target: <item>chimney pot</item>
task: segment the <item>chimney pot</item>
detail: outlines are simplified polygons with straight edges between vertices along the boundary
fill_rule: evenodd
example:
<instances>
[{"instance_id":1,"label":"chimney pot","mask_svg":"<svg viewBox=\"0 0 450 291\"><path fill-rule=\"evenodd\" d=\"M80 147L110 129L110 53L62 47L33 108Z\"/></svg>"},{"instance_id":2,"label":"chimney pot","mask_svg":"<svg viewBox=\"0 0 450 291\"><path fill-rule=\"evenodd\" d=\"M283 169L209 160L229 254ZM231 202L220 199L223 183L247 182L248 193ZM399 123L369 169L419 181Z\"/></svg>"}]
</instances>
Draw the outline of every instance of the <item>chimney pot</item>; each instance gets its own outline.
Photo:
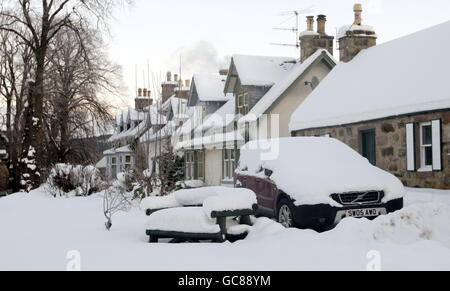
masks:
<instances>
[{"instance_id":1,"label":"chimney pot","mask_svg":"<svg viewBox=\"0 0 450 291\"><path fill-rule=\"evenodd\" d=\"M355 19L354 24L357 25L361 25L362 23L362 4L355 4L354 7Z\"/></svg>"},{"instance_id":2,"label":"chimney pot","mask_svg":"<svg viewBox=\"0 0 450 291\"><path fill-rule=\"evenodd\" d=\"M143 88L139 88L138 91L138 97L142 97L143 90L141 89Z\"/></svg>"},{"instance_id":3,"label":"chimney pot","mask_svg":"<svg viewBox=\"0 0 450 291\"><path fill-rule=\"evenodd\" d=\"M178 74L174 74L174 81L177 82L178 82Z\"/></svg>"},{"instance_id":4,"label":"chimney pot","mask_svg":"<svg viewBox=\"0 0 450 291\"><path fill-rule=\"evenodd\" d=\"M171 82L172 78L172 75L170 71L168 72L167 73L167 81L170 82Z\"/></svg>"},{"instance_id":5,"label":"chimney pot","mask_svg":"<svg viewBox=\"0 0 450 291\"><path fill-rule=\"evenodd\" d=\"M191 87L191 80L187 79L185 82L186 87L189 88Z\"/></svg>"},{"instance_id":6,"label":"chimney pot","mask_svg":"<svg viewBox=\"0 0 450 291\"><path fill-rule=\"evenodd\" d=\"M307 19L307 30L309 31L313 31L314 29L314 16L308 16L306 17Z\"/></svg>"},{"instance_id":7,"label":"chimney pot","mask_svg":"<svg viewBox=\"0 0 450 291\"><path fill-rule=\"evenodd\" d=\"M143 90L143 97L147 97L147 90L145 87Z\"/></svg>"},{"instance_id":8,"label":"chimney pot","mask_svg":"<svg viewBox=\"0 0 450 291\"><path fill-rule=\"evenodd\" d=\"M221 69L219 72L220 75L223 76L227 76L228 74L228 69Z\"/></svg>"},{"instance_id":9,"label":"chimney pot","mask_svg":"<svg viewBox=\"0 0 450 291\"><path fill-rule=\"evenodd\" d=\"M324 15L318 15L317 22L318 26L317 28L317 32L321 35L326 35L325 29L326 21L326 16Z\"/></svg>"},{"instance_id":10,"label":"chimney pot","mask_svg":"<svg viewBox=\"0 0 450 291\"><path fill-rule=\"evenodd\" d=\"M147 96L150 97L151 97L151 90L148 90L147 92Z\"/></svg>"}]
</instances>

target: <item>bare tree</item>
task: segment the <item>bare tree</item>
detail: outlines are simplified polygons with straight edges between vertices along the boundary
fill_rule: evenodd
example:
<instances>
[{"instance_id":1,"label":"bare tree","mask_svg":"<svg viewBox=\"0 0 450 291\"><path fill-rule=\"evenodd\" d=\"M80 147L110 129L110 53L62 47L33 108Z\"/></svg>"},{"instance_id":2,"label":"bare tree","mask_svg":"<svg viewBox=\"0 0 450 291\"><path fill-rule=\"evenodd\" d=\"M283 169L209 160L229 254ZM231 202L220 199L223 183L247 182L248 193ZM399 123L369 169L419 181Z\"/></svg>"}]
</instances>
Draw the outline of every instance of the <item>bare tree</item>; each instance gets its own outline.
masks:
<instances>
[{"instance_id":1,"label":"bare tree","mask_svg":"<svg viewBox=\"0 0 450 291\"><path fill-rule=\"evenodd\" d=\"M12 190L18 190L18 182L20 178L19 157L22 150L23 122L27 93L29 88L28 83L28 79L32 73L33 63L33 58L31 49L22 42L12 33L5 31L0 31L0 91L0 95L4 100L6 104L6 111L4 116L8 146L10 175L13 179Z\"/></svg>"},{"instance_id":2,"label":"bare tree","mask_svg":"<svg viewBox=\"0 0 450 291\"><path fill-rule=\"evenodd\" d=\"M63 163L67 161L67 156L75 150L72 146L71 139L92 138L101 130L107 127L111 121L110 107L101 95L115 95L120 94L121 67L111 63L103 49L103 45L101 37L97 35L99 31L87 30L81 37L83 41L81 45L77 41L77 37L72 30L65 28L55 37L49 51L51 56L46 74L48 98L46 103L47 109L43 120L47 135L47 139L55 150L56 162Z\"/></svg>"},{"instance_id":3,"label":"bare tree","mask_svg":"<svg viewBox=\"0 0 450 291\"><path fill-rule=\"evenodd\" d=\"M38 187L41 182L40 168L43 145L43 121L45 72L48 59L48 51L52 40L65 27L72 29L78 35L83 34L78 29L96 21L97 24L106 26L114 7L120 3L129 3L133 0L92 0L88 1L72 0L1 0L0 5L0 30L15 34L25 44L32 50L34 59L33 82L28 83L31 85L28 96L28 106L26 110L22 156L22 160L26 162L23 169L25 173L23 177L27 190Z\"/></svg>"}]
</instances>

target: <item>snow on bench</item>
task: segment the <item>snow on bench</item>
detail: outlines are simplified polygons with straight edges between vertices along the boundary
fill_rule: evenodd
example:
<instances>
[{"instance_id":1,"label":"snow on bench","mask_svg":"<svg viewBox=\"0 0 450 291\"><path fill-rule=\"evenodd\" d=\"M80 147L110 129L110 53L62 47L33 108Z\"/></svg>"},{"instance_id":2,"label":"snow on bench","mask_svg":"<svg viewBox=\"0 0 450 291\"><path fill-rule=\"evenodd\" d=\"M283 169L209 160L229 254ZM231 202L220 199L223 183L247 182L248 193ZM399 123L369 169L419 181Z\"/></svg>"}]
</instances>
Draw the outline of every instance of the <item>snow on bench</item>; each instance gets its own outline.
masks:
<instances>
[{"instance_id":1,"label":"snow on bench","mask_svg":"<svg viewBox=\"0 0 450 291\"><path fill-rule=\"evenodd\" d=\"M179 242L188 240L210 240L222 242L227 238L238 239L245 237L251 228L250 215L255 215L257 208L257 202L255 193L247 189L237 189L222 187L206 187L198 189L181 190L165 197L150 197L143 200L141 204L141 208L146 211L150 217L147 224L147 229L146 233L150 236L150 242L156 242L161 238L171 238Z\"/></svg>"},{"instance_id":2,"label":"snow on bench","mask_svg":"<svg viewBox=\"0 0 450 291\"><path fill-rule=\"evenodd\" d=\"M180 208L166 209L155 212L150 217L147 224L147 229L159 231L167 231L193 233L206 233L211 234L220 232L220 228L214 219L209 219L200 207L182 207Z\"/></svg>"},{"instance_id":3,"label":"snow on bench","mask_svg":"<svg viewBox=\"0 0 450 291\"><path fill-rule=\"evenodd\" d=\"M223 188L221 193L217 196L208 198L204 203L203 207L205 214L212 218L221 215L218 213L230 212L247 209L252 210L256 210L257 201L255 193L251 190L242 188L238 189L227 188Z\"/></svg>"},{"instance_id":4,"label":"snow on bench","mask_svg":"<svg viewBox=\"0 0 450 291\"><path fill-rule=\"evenodd\" d=\"M180 190L166 196L160 197L148 197L142 200L140 207L149 214L155 211L168 208L196 206L202 206L206 199L222 195L233 197L232 199L239 199L235 201L241 201L242 206L242 199L246 199L248 201L257 203L253 200L243 197L239 198L235 195L254 195L254 193L249 190L251 194L247 193L241 189L236 189L224 187L205 187L201 188ZM234 208L232 207L228 209L216 209L219 210L231 210ZM248 202L243 206L249 206ZM229 201L226 205L230 205ZM251 209L252 206L247 207Z\"/></svg>"}]
</instances>

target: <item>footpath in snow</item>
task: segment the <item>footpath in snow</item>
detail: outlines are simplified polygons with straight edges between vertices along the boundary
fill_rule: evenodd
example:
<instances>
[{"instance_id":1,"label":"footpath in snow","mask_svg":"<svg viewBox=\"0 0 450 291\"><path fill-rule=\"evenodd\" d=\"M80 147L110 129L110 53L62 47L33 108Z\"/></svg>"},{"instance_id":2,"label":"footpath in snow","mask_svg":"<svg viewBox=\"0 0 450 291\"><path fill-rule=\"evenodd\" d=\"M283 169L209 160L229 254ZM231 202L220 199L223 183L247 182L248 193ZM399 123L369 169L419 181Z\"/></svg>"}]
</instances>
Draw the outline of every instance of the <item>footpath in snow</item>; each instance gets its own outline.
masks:
<instances>
[{"instance_id":1,"label":"footpath in snow","mask_svg":"<svg viewBox=\"0 0 450 291\"><path fill-rule=\"evenodd\" d=\"M102 200L100 193L86 198L52 198L41 189L28 194L19 193L0 199L0 270L65 270L70 260L66 257L74 252L81 254L81 270L365 270L370 261L367 254L380 254L382 270L450 270L450 191L408 189L405 210L371 221L364 219L345 219L334 230L321 234L308 230L285 229L274 221L264 218L258 219L252 231L246 240L235 243L213 244L148 244L145 229L146 215L136 207L130 212L118 214L113 220L114 226L109 233L104 226L105 219L102 212Z\"/></svg>"}]
</instances>

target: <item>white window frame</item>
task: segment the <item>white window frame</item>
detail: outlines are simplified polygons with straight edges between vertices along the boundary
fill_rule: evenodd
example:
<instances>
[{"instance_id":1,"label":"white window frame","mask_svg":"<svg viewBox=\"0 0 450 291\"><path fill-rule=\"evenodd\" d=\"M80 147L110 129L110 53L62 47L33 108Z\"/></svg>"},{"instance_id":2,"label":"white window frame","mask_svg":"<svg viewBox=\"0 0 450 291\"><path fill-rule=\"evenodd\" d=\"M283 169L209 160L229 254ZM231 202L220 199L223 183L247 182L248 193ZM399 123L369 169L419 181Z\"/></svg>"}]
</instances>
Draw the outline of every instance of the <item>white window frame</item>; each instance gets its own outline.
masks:
<instances>
[{"instance_id":1,"label":"white window frame","mask_svg":"<svg viewBox=\"0 0 450 291\"><path fill-rule=\"evenodd\" d=\"M223 180L226 181L233 180L234 178L234 172L236 168L236 163L235 158L236 158L234 149L224 149L223 164L224 162L223 169L224 173L223 174Z\"/></svg>"},{"instance_id":2,"label":"white window frame","mask_svg":"<svg viewBox=\"0 0 450 291\"><path fill-rule=\"evenodd\" d=\"M200 180L204 181L205 177L205 163L206 155L205 151L198 151L197 154L197 170L198 180ZM202 159L201 160L201 155L203 155ZM200 164L201 166L202 164L202 170L201 168Z\"/></svg>"},{"instance_id":3,"label":"white window frame","mask_svg":"<svg viewBox=\"0 0 450 291\"><path fill-rule=\"evenodd\" d=\"M192 180L194 177L195 173L195 169L194 167L195 163L194 152L192 151L187 151L186 154L185 158L186 160L186 180Z\"/></svg>"},{"instance_id":4,"label":"white window frame","mask_svg":"<svg viewBox=\"0 0 450 291\"><path fill-rule=\"evenodd\" d=\"M245 94L239 94L237 97L237 111L238 115L245 116L248 114L249 110L249 94L247 93L243 93ZM241 101L242 99L242 103Z\"/></svg>"},{"instance_id":5,"label":"white window frame","mask_svg":"<svg viewBox=\"0 0 450 291\"><path fill-rule=\"evenodd\" d=\"M110 173L112 178L116 178L118 172L117 169L118 171L117 164L117 157L111 157L111 173Z\"/></svg>"},{"instance_id":6,"label":"white window frame","mask_svg":"<svg viewBox=\"0 0 450 291\"><path fill-rule=\"evenodd\" d=\"M431 160L431 165L427 165L425 164L426 158L426 148L430 148L433 154L433 144L431 140L431 144L423 144L424 139L422 138L424 137L423 132L424 127L430 127L431 129L431 134L432 132L432 123L430 122L423 122L425 123L420 123L420 139L419 143L420 147L420 167L419 171L422 172L429 172L433 171L433 157Z\"/></svg>"},{"instance_id":7,"label":"white window frame","mask_svg":"<svg viewBox=\"0 0 450 291\"><path fill-rule=\"evenodd\" d=\"M125 158L125 169L126 171L130 171L132 168L132 159L131 155L126 155ZM129 158L129 161L126 160Z\"/></svg>"}]
</instances>

